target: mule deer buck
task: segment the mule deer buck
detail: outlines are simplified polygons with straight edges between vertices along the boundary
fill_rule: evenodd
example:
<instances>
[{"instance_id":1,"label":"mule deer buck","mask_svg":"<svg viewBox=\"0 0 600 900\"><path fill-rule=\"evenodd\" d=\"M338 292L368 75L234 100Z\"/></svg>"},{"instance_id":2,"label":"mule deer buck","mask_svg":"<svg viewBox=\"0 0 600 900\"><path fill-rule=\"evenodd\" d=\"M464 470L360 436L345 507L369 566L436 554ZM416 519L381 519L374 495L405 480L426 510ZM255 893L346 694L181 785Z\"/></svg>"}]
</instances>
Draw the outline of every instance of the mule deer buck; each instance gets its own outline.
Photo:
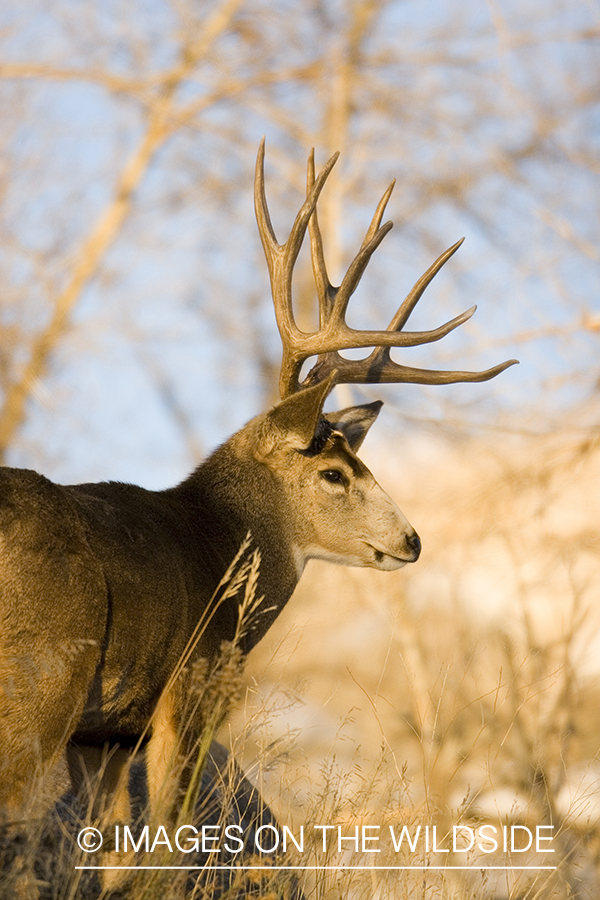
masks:
<instances>
[{"instance_id":1,"label":"mule deer buck","mask_svg":"<svg viewBox=\"0 0 600 900\"><path fill-rule=\"evenodd\" d=\"M248 532L261 556L256 595L264 595L264 605L242 637L246 654L263 636L291 596L307 561L312 558L391 571L418 560L420 539L394 502L385 494L356 453L379 412L380 400L324 414L323 404L336 383L403 383L442 384L490 380L516 361L512 359L482 372L436 371L408 367L392 361L389 350L437 341L470 318L476 307L429 332L406 332L403 327L428 284L462 242L445 251L415 284L385 331L354 330L345 323L346 308L371 257L392 226L381 222L393 183L381 199L362 245L338 288L328 280L316 210L318 198L338 155L333 156L316 178L312 154L309 160L306 198L283 246L276 240L264 192L264 140L256 164L255 205L258 226L269 270L275 312L283 346L280 384L281 402L240 429L178 486L155 492L119 482L61 486L32 471L5 468L0 471L0 533L2 542L0 592L0 807L8 818L18 818L31 796L34 772L49 773L66 752L76 779L76 750L85 747L91 756L106 745L128 751L148 731L147 766L151 808L182 730L184 679L173 679L180 658L214 660L222 644L236 636L240 595L231 596L209 613L210 599ZM320 325L315 333L304 333L296 326L292 303L292 273L307 229L319 303ZM115 785L127 752L110 755L105 779ZM373 348L365 359L351 361L339 353L352 348ZM301 381L302 364L314 356L316 364Z\"/></svg>"}]
</instances>

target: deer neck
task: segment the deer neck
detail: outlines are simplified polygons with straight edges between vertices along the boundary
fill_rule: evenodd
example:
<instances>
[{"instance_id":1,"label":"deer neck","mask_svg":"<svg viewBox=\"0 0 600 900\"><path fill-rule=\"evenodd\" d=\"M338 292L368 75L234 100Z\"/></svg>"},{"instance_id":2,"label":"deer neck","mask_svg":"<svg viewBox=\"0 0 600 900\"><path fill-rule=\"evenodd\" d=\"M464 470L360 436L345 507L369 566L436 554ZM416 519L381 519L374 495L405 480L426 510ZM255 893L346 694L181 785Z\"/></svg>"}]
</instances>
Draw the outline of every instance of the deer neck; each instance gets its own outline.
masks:
<instances>
[{"instance_id":1,"label":"deer neck","mask_svg":"<svg viewBox=\"0 0 600 900\"><path fill-rule=\"evenodd\" d=\"M250 532L253 547L261 552L257 596L264 596L263 606L243 647L248 651L261 639L291 596L301 573L290 530L291 517L281 486L269 469L254 458L251 442L243 429L215 451L176 491L195 507L202 539L203 555L211 555L215 587Z\"/></svg>"}]
</instances>

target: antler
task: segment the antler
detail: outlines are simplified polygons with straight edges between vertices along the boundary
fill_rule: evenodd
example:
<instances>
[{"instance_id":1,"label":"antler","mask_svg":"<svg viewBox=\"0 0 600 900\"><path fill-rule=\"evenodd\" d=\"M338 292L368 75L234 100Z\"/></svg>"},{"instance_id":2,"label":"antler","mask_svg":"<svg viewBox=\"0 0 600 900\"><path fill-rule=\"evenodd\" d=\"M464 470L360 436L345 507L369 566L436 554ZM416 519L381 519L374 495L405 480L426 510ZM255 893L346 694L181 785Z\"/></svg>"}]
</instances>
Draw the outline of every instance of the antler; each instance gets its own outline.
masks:
<instances>
[{"instance_id":1,"label":"antler","mask_svg":"<svg viewBox=\"0 0 600 900\"><path fill-rule=\"evenodd\" d=\"M402 332L410 315L429 283L462 243L463 238L443 253L416 283L399 308L385 331L355 330L347 325L345 317L349 300L356 289L371 257L392 226L391 222L380 224L395 182L391 183L378 205L361 247L338 288L329 281L324 258L322 240L317 218L316 205L325 182L339 155L335 153L315 179L314 151L309 155L306 199L297 215L287 241L280 246L274 233L266 201L264 181L264 160L265 142L263 137L258 151L255 179L255 212L269 271L276 318L283 345L283 352L279 387L282 398L322 381L335 372L332 383L379 383L405 382L427 384L444 384L460 382L479 382L488 380L519 361L512 359L481 372L427 370L400 365L390 359L391 347L415 346L437 341L469 319L476 310L475 306L435 329L423 332ZM320 319L319 330L313 333L302 332L295 324L292 301L292 274L307 228L310 235L313 268L319 300ZM344 358L338 351L364 347L376 348L366 359L356 361ZM311 356L317 356L316 363L301 383L299 379L302 364Z\"/></svg>"}]
</instances>

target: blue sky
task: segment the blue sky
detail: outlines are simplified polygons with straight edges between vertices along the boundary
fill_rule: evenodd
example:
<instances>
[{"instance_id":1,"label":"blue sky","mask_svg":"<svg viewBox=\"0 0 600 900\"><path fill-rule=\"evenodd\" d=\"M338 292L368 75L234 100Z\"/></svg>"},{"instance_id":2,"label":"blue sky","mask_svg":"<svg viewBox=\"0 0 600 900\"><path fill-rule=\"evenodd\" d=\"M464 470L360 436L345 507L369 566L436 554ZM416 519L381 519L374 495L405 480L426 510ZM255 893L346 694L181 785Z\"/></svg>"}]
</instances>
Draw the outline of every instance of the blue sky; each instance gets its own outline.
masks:
<instances>
[{"instance_id":1,"label":"blue sky","mask_svg":"<svg viewBox=\"0 0 600 900\"><path fill-rule=\"evenodd\" d=\"M238 3L228 25L178 83L169 134L144 171L127 216L83 289L28 403L26 419L10 446L10 464L35 467L58 480L125 479L160 488L179 478L207 451L262 408L268 395L265 371L278 362L278 340L252 207L252 171L259 138L267 134L267 185L276 231L283 238L302 199L305 153L314 144L321 163L337 140L343 155L329 186L334 229L346 265L358 247L376 202L391 177L399 179L388 212L397 225L375 256L353 303L349 320L357 327L381 327L421 272L448 246L464 234L466 242L429 289L408 327L427 329L478 303L476 318L441 344L402 354L403 362L439 367L482 368L512 356L522 362L489 385L448 388L391 387L354 392L354 396L381 396L391 409L381 428L413 429L416 423L458 420L487 429L566 427L573 415L584 428L595 418L588 404L598 375L598 331L590 326L598 315L598 14L586 2L427 4L389 0L370 21L360 17L361 3ZM79 259L86 238L113 202L122 167L142 143L166 70L175 66L183 45L198 42L207 31L207 8L149 0L138 4L9 4L2 12L0 95L4 124L0 267L6 288L0 311L5 328L5 378L14 379ZM305 261L298 266L298 297L305 296L310 278ZM183 118L194 102L199 112Z\"/></svg>"}]
</instances>

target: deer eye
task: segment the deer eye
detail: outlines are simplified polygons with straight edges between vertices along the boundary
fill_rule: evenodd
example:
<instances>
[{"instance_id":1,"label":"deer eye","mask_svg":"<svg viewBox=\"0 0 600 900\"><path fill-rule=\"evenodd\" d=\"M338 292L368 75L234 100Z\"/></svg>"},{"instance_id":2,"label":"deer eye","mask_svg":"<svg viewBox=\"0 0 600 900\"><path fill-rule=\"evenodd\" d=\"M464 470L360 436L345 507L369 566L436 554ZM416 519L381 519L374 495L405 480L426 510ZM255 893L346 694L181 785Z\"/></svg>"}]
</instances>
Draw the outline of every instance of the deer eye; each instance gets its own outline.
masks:
<instances>
[{"instance_id":1,"label":"deer eye","mask_svg":"<svg viewBox=\"0 0 600 900\"><path fill-rule=\"evenodd\" d=\"M343 474L338 470L332 469L330 470L325 470L320 473L323 478L327 481L333 484L345 484L345 478Z\"/></svg>"}]
</instances>

